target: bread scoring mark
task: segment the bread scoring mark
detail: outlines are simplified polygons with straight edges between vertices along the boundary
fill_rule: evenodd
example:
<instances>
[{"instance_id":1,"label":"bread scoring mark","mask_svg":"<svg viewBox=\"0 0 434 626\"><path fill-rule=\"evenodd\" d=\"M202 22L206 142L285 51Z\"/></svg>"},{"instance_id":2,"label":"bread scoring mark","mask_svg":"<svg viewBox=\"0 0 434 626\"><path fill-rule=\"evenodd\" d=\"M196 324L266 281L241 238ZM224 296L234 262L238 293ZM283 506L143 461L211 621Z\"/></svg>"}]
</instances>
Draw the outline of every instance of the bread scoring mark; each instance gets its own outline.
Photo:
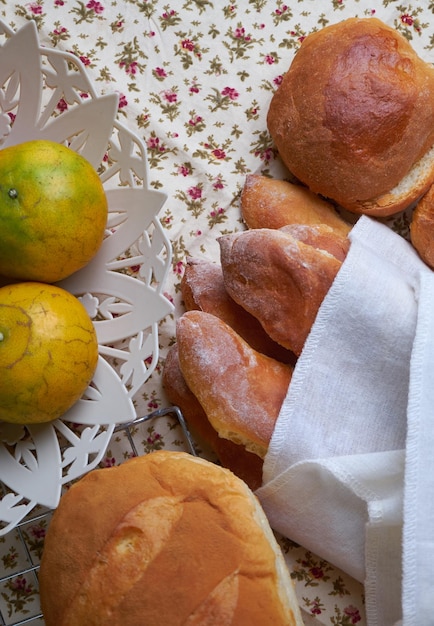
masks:
<instances>
[{"instance_id":1,"label":"bread scoring mark","mask_svg":"<svg viewBox=\"0 0 434 626\"><path fill-rule=\"evenodd\" d=\"M232 626L234 616L238 601L239 591L239 571L234 571L223 579L211 592L207 597L188 618L184 621L182 626Z\"/></svg>"},{"instance_id":2,"label":"bread scoring mark","mask_svg":"<svg viewBox=\"0 0 434 626\"><path fill-rule=\"evenodd\" d=\"M114 531L91 565L86 579L73 598L64 615L63 624L69 626L92 626L92 614L105 615L108 624L113 612L129 591L140 579L149 565L163 549L183 513L184 505L181 496L163 496L140 502L137 506L130 510Z\"/></svg>"}]
</instances>

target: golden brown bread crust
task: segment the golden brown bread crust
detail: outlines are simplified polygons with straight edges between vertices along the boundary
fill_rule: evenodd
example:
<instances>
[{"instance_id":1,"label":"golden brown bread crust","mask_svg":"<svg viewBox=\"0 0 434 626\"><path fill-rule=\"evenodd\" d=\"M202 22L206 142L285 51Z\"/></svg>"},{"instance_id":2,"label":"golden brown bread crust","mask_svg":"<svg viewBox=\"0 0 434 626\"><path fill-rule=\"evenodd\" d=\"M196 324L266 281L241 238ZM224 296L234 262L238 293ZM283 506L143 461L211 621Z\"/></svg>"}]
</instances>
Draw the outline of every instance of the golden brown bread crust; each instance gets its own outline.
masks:
<instances>
[{"instance_id":1,"label":"golden brown bread crust","mask_svg":"<svg viewBox=\"0 0 434 626\"><path fill-rule=\"evenodd\" d=\"M321 304L343 262L328 252L297 240L287 229L256 229L220 237L221 261L226 289L235 300L259 320L268 334L277 342L299 355L301 352Z\"/></svg>"},{"instance_id":2,"label":"golden brown bread crust","mask_svg":"<svg viewBox=\"0 0 434 626\"><path fill-rule=\"evenodd\" d=\"M411 218L410 229L411 243L417 251L424 262L432 269L434 269L434 184L417 204Z\"/></svg>"},{"instance_id":3,"label":"golden brown bread crust","mask_svg":"<svg viewBox=\"0 0 434 626\"><path fill-rule=\"evenodd\" d=\"M167 397L172 404L180 408L191 432L197 443L203 444L212 450L222 465L227 468L244 481L254 491L262 485L262 474L263 460L255 454L248 451L241 445L224 438L220 437L209 421L204 410L197 399L187 385L180 369L178 353L178 347L175 343L170 349L166 357L163 370L162 381Z\"/></svg>"},{"instance_id":4,"label":"golden brown bread crust","mask_svg":"<svg viewBox=\"0 0 434 626\"><path fill-rule=\"evenodd\" d=\"M339 261L343 262L347 256L350 245L350 239L345 235L338 233L332 228L324 224L316 224L312 225L300 224L290 224L279 229L282 233L287 233L300 242L320 250L327 252L333 256Z\"/></svg>"},{"instance_id":5,"label":"golden brown bread crust","mask_svg":"<svg viewBox=\"0 0 434 626\"><path fill-rule=\"evenodd\" d=\"M162 626L231 626L294 626L302 624L290 579L270 529L256 499L244 483L230 472L211 463L180 452L158 451L126 462L120 466L92 471L70 488L61 500L48 528L39 576L42 608L47 626Z\"/></svg>"},{"instance_id":6,"label":"golden brown bread crust","mask_svg":"<svg viewBox=\"0 0 434 626\"><path fill-rule=\"evenodd\" d=\"M268 126L282 159L290 171L313 191L334 200L350 211L375 215L390 215L407 206L427 189L434 178L433 159L423 168L418 180L409 181L407 189L390 193L434 144L434 68L419 57L401 34L375 18L351 18L311 34L304 40L282 82L271 101L267 120Z\"/></svg>"},{"instance_id":7,"label":"golden brown bread crust","mask_svg":"<svg viewBox=\"0 0 434 626\"><path fill-rule=\"evenodd\" d=\"M264 330L259 321L234 301L229 295L225 289L222 270L220 264L214 263L205 259L188 258L181 282L181 292L186 310L201 310L217 316L234 329L251 347L260 352L284 363L295 364L296 359L294 354L272 340Z\"/></svg>"},{"instance_id":8,"label":"golden brown bread crust","mask_svg":"<svg viewBox=\"0 0 434 626\"><path fill-rule=\"evenodd\" d=\"M310 224L327 225L346 236L352 227L337 213L333 206L303 186L294 184L288 181L271 178L255 174L247 175L240 199L240 208L243 220L249 229L266 228L274 228L278 229L289 224Z\"/></svg>"},{"instance_id":9,"label":"golden brown bread crust","mask_svg":"<svg viewBox=\"0 0 434 626\"><path fill-rule=\"evenodd\" d=\"M263 458L266 454L278 415L289 386L293 369L290 365L283 364L254 350L231 328L224 322L211 314L200 311L188 311L178 319L176 329L180 367L186 383L199 401L213 427L221 436L243 445L249 450Z\"/></svg>"}]
</instances>

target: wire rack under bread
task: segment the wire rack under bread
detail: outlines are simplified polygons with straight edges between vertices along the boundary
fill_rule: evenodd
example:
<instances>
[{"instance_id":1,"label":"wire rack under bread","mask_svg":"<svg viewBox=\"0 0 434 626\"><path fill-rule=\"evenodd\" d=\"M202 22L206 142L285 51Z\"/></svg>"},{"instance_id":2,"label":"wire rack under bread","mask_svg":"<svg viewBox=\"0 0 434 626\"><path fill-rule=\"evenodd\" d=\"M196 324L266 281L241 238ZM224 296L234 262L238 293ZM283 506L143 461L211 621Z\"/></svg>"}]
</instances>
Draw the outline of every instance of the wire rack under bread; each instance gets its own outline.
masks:
<instances>
[{"instance_id":1,"label":"wire rack under bread","mask_svg":"<svg viewBox=\"0 0 434 626\"><path fill-rule=\"evenodd\" d=\"M21 522L13 531L18 537L17 548L12 557L16 559L19 566L5 573L6 565L0 566L0 626L17 626L25 624L32 626L43 626L44 622L39 603L38 580L39 562L41 554L32 550L28 529L32 529L33 534L39 528L41 533L45 534L52 514L51 509L40 512L34 512ZM138 456L139 454L132 436L132 429L143 423L167 416L177 421L182 430L185 441L186 451L197 456L196 448L183 416L178 407L170 407L157 410L143 417L138 417L134 421L120 425L116 428L115 432L123 431L131 448L131 456ZM34 594L31 603L28 599ZM0 541L7 540L0 537Z\"/></svg>"}]
</instances>

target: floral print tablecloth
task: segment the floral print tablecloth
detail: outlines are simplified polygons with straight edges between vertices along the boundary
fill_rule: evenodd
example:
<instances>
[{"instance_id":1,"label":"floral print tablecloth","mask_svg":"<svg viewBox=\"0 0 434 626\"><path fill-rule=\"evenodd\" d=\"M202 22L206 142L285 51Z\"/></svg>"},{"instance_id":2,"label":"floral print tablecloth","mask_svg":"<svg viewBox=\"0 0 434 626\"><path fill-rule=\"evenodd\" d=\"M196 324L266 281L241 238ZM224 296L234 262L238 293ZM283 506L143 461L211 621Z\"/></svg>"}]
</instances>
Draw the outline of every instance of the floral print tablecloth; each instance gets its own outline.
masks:
<instances>
[{"instance_id":1,"label":"floral print tablecloth","mask_svg":"<svg viewBox=\"0 0 434 626\"><path fill-rule=\"evenodd\" d=\"M242 0L40 0L20 3L1 0L0 18L15 30L34 19L42 45L68 51L80 58L100 93L119 93L119 119L144 140L148 151L151 188L164 191L169 196L159 216L173 246L173 263L166 287L167 297L174 302L175 312L160 324L160 365L135 399L139 416L168 405L161 386L161 368L166 353L175 336L175 320L183 311L179 285L188 255L218 260L217 236L243 228L238 207L239 197L246 174L254 172L285 176L266 129L267 104L304 37L313 30L352 16L377 16L403 33L423 58L434 61L434 2L424 0L405 3L398 0L371 2L364 0ZM362 586L331 565L285 538L280 540L292 573L306 624L365 624ZM36 580L31 569L37 567L49 518L41 512L41 517L0 539L0 624L13 624L40 613ZM160 448L186 448L178 423L169 416L138 425L132 432L132 442L139 455ZM114 435L103 462L107 466L121 462L134 452L130 440L121 430ZM404 234L408 224L401 220L395 226ZM68 107L66 102L60 101L58 107ZM42 617L33 622L43 624ZM30 572L17 574L30 567Z\"/></svg>"}]
</instances>

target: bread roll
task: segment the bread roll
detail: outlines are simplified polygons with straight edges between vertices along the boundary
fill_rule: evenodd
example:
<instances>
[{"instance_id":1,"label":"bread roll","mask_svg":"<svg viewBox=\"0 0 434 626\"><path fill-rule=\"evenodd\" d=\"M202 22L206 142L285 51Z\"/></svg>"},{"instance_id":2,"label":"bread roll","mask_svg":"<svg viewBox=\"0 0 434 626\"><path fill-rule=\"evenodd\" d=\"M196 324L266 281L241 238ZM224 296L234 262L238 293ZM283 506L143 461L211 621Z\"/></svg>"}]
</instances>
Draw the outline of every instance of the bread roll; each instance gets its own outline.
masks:
<instances>
[{"instance_id":1,"label":"bread roll","mask_svg":"<svg viewBox=\"0 0 434 626\"><path fill-rule=\"evenodd\" d=\"M230 472L207 461L181 452L158 451L127 461L120 466L92 471L73 485L62 498L47 531L39 576L41 604L46 626L231 626L303 626L293 587L281 553L258 501L245 484Z\"/></svg>"},{"instance_id":2,"label":"bread roll","mask_svg":"<svg viewBox=\"0 0 434 626\"><path fill-rule=\"evenodd\" d=\"M242 306L259 320L266 331L275 341L299 355L313 324L320 306L342 264L341 260L328 251L299 241L289 232L284 229L256 229L220 237L221 260L226 291Z\"/></svg>"},{"instance_id":3,"label":"bread roll","mask_svg":"<svg viewBox=\"0 0 434 626\"><path fill-rule=\"evenodd\" d=\"M277 360L294 365L296 360L295 355L272 340L264 330L258 320L251 315L231 298L225 289L222 270L220 264L214 263L205 259L188 258L181 282L181 292L186 310L201 310L212 314L220 318L235 330L254 349Z\"/></svg>"},{"instance_id":4,"label":"bread roll","mask_svg":"<svg viewBox=\"0 0 434 626\"><path fill-rule=\"evenodd\" d=\"M241 445L224 438L220 437L209 421L204 410L199 402L187 385L183 376L179 364L178 347L176 343L170 349L166 357L163 369L162 381L167 397L172 404L179 407L196 442L207 449L211 449L221 464L243 480L254 491L262 485L262 472L263 460L255 454L248 451Z\"/></svg>"},{"instance_id":5,"label":"bread roll","mask_svg":"<svg viewBox=\"0 0 434 626\"><path fill-rule=\"evenodd\" d=\"M240 208L243 220L249 229L265 228L274 228L278 229L289 224L297 223L310 225L314 224L321 225L325 224L339 232L343 235L347 235L351 227L337 212L333 206L303 186L294 184L284 180L275 179L259 175L253 174L246 177L240 200Z\"/></svg>"},{"instance_id":6,"label":"bread roll","mask_svg":"<svg viewBox=\"0 0 434 626\"><path fill-rule=\"evenodd\" d=\"M267 120L269 131L286 166L301 181L313 191L333 200L350 211L380 216L391 215L409 206L427 191L434 179L434 68L418 56L403 35L375 18L350 18L310 34L304 40L270 103Z\"/></svg>"},{"instance_id":7,"label":"bread roll","mask_svg":"<svg viewBox=\"0 0 434 626\"><path fill-rule=\"evenodd\" d=\"M424 262L432 269L434 269L434 184L418 203L412 215L410 226L410 233L411 243L417 251Z\"/></svg>"},{"instance_id":8,"label":"bread roll","mask_svg":"<svg viewBox=\"0 0 434 626\"><path fill-rule=\"evenodd\" d=\"M201 404L210 422L219 435L243 446L248 450L263 458L266 454L278 415L289 386L293 370L292 366L281 363L254 350L231 328L221 320L213 315L200 311L190 311L183 314L177 321L176 332L179 355L179 364L186 383Z\"/></svg>"}]
</instances>

